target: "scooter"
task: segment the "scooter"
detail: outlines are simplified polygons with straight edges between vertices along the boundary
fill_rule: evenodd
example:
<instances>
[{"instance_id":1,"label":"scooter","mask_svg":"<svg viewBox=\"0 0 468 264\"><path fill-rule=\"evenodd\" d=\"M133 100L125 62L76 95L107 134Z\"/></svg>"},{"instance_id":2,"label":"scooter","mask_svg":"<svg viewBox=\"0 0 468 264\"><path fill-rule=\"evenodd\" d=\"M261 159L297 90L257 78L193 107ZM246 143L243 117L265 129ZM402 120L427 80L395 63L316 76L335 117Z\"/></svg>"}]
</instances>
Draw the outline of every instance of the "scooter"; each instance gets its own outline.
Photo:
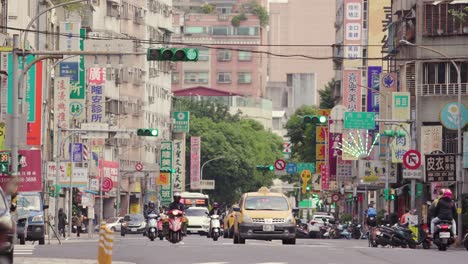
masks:
<instances>
[{"instance_id":1,"label":"scooter","mask_svg":"<svg viewBox=\"0 0 468 264\"><path fill-rule=\"evenodd\" d=\"M465 235L463 244L466 250L468 251L468 231Z\"/></svg>"},{"instance_id":2,"label":"scooter","mask_svg":"<svg viewBox=\"0 0 468 264\"><path fill-rule=\"evenodd\" d=\"M452 232L451 233L452 222L450 221L440 221L436 226L434 234L433 242L437 245L439 250L442 251L446 251L449 246L454 243L454 236Z\"/></svg>"},{"instance_id":3,"label":"scooter","mask_svg":"<svg viewBox=\"0 0 468 264\"><path fill-rule=\"evenodd\" d=\"M210 226L209 233L208 237L210 237L214 240L212 241L217 241L220 235L220 229L221 231L220 224L219 216L218 214L214 214L210 216Z\"/></svg>"},{"instance_id":4,"label":"scooter","mask_svg":"<svg viewBox=\"0 0 468 264\"><path fill-rule=\"evenodd\" d=\"M413 249L416 248L416 243L413 239L413 232L409 229L407 225L404 225L396 224L393 226L394 234L393 238L397 244L403 248L404 248L408 247Z\"/></svg>"},{"instance_id":5,"label":"scooter","mask_svg":"<svg viewBox=\"0 0 468 264\"><path fill-rule=\"evenodd\" d=\"M164 215L166 214L160 213L157 223L157 229L158 233L157 236L158 236L160 240L162 240L164 239L163 230L163 219L164 219L168 216Z\"/></svg>"},{"instance_id":6,"label":"scooter","mask_svg":"<svg viewBox=\"0 0 468 264\"><path fill-rule=\"evenodd\" d=\"M156 238L158 233L157 222L158 215L156 214L149 214L148 217L148 225L147 234L148 238L152 241Z\"/></svg>"},{"instance_id":7,"label":"scooter","mask_svg":"<svg viewBox=\"0 0 468 264\"><path fill-rule=\"evenodd\" d=\"M169 220L168 223L168 233L166 239L170 242L174 244L175 244L182 241L183 236L182 232L183 226L183 211L174 209L176 210L170 210L168 213Z\"/></svg>"},{"instance_id":8,"label":"scooter","mask_svg":"<svg viewBox=\"0 0 468 264\"><path fill-rule=\"evenodd\" d=\"M417 236L414 230L413 233L413 239L417 245L423 245L421 246L425 249L430 249L432 243L432 239L428 236L427 230L424 230L422 223L417 226L409 228L417 228Z\"/></svg>"}]
</instances>

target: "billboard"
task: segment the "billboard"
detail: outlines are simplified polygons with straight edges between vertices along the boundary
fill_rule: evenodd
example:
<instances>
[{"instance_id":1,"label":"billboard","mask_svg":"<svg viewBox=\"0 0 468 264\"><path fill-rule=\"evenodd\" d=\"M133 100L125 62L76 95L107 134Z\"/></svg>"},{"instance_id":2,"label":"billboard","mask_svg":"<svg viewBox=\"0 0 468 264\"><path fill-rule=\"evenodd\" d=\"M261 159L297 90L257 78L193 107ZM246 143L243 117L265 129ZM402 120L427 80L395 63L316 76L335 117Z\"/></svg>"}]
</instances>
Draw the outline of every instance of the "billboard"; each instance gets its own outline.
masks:
<instances>
[{"instance_id":1,"label":"billboard","mask_svg":"<svg viewBox=\"0 0 468 264\"><path fill-rule=\"evenodd\" d=\"M42 170L41 166L42 162L41 154L41 150L35 149L37 150L18 150L21 157L19 161L21 168L19 172L19 179L18 192L42 192ZM0 173L0 186L4 189L11 189L8 187L12 182L10 181L14 178L10 175Z\"/></svg>"},{"instance_id":2,"label":"billboard","mask_svg":"<svg viewBox=\"0 0 468 264\"><path fill-rule=\"evenodd\" d=\"M345 48L344 51L344 56L348 59L344 61L344 67L347 68L357 67L361 66L362 50L362 41L363 5L363 0L344 0L344 39L343 43Z\"/></svg>"},{"instance_id":3,"label":"billboard","mask_svg":"<svg viewBox=\"0 0 468 264\"><path fill-rule=\"evenodd\" d=\"M200 137L196 137L192 136L191 139L191 153L190 174L190 188L193 189L199 189L200 187L200 163L201 139Z\"/></svg>"}]
</instances>

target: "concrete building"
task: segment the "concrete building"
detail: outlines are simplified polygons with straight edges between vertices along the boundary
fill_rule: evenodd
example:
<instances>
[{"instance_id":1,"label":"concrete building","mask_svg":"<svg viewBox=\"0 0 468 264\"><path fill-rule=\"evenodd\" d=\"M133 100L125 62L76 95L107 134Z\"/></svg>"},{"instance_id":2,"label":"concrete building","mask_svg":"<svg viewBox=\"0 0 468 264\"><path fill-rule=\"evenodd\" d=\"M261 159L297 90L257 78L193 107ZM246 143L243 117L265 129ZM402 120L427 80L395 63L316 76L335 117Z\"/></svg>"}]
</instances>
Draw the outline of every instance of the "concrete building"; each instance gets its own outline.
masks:
<instances>
[{"instance_id":1,"label":"concrete building","mask_svg":"<svg viewBox=\"0 0 468 264\"><path fill-rule=\"evenodd\" d=\"M335 7L334 1L324 0L313 1L307 0L269 0L269 7L270 20L268 33L269 53L285 55L304 55L312 57L332 57L332 45L335 40L335 35L333 30ZM274 110L286 110L289 115L302 105L318 105L320 101L317 91L323 88L334 76L332 60L328 59L321 60L305 59L307 58L280 57L269 55L268 60L268 72L267 97L273 100ZM295 89L301 87L300 91Z\"/></svg>"},{"instance_id":2,"label":"concrete building","mask_svg":"<svg viewBox=\"0 0 468 264\"><path fill-rule=\"evenodd\" d=\"M247 4L251 1L239 0L219 0L197 1L180 0L174 1L174 5L178 10L174 16L174 32L173 41L182 44L200 44L205 46L199 47L199 61L195 63L176 63L172 72L172 90L178 90L198 86L204 86L256 98L264 96L266 81L265 57L257 53L262 50L261 44L265 43L265 29L261 24L259 17L251 13ZM243 18L238 25L232 23L233 17L241 17L241 13Z\"/></svg>"},{"instance_id":3,"label":"concrete building","mask_svg":"<svg viewBox=\"0 0 468 264\"><path fill-rule=\"evenodd\" d=\"M456 62L461 71L461 83L462 103L466 109L468 105L468 53L465 47L468 43L467 25L453 17L450 10L462 10L468 6L467 1L420 1L412 0L406 1L398 0L393 2L392 9L393 18L390 30L393 34L389 36L389 54L388 58L391 71L397 72L399 77L400 90L411 93L411 105L414 112L417 150L422 150L422 154L428 154L425 150L434 150L427 148L427 136L425 131L430 128L437 128L437 132L431 140L431 144L439 145L439 149L447 153L455 153L466 152L467 150L459 150L457 146L457 130L447 126L444 116L449 113L443 109L448 103L457 102L458 89L456 68L447 59L436 53L425 49L400 44L400 40L406 40L417 45L431 48L445 55ZM467 172L465 164L465 183L467 183ZM464 192L468 192L468 184L465 184ZM432 183L430 193L435 189ZM466 125L462 131L468 131ZM466 134L463 140L467 141ZM449 183L441 183L445 185Z\"/></svg>"}]
</instances>

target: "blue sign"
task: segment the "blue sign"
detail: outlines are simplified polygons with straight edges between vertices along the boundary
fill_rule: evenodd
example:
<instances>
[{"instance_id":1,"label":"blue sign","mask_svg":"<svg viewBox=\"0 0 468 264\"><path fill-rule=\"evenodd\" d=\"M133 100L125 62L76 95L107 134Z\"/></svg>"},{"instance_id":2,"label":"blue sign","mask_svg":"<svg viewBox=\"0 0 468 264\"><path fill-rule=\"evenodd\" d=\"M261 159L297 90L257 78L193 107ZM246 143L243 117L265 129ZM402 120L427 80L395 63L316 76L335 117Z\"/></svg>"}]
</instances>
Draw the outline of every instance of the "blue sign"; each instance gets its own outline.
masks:
<instances>
[{"instance_id":1,"label":"blue sign","mask_svg":"<svg viewBox=\"0 0 468 264\"><path fill-rule=\"evenodd\" d=\"M378 66L369 66L368 69L368 79L367 81L368 87L378 91L380 90L380 75L382 71L382 67ZM380 111L379 109L380 105L380 94L370 89L369 89L367 93L367 112L374 112L378 115ZM380 124L376 123L375 128L375 130L379 130L379 125Z\"/></svg>"},{"instance_id":2,"label":"blue sign","mask_svg":"<svg viewBox=\"0 0 468 264\"><path fill-rule=\"evenodd\" d=\"M73 146L72 151L68 151L71 152L71 161L74 162L82 162L83 160L83 154L82 156L83 149L83 145L80 143L74 143ZM69 144L69 149L71 149L71 144Z\"/></svg>"},{"instance_id":3,"label":"blue sign","mask_svg":"<svg viewBox=\"0 0 468 264\"><path fill-rule=\"evenodd\" d=\"M446 104L443 108L440 113L440 120L443 126L448 129L453 130L457 130L458 128L458 116L459 110L458 103L456 102L453 102ZM467 110L463 104L461 106L462 120L461 125L462 123L462 129L468 122L468 108Z\"/></svg>"},{"instance_id":4,"label":"blue sign","mask_svg":"<svg viewBox=\"0 0 468 264\"><path fill-rule=\"evenodd\" d=\"M295 163L291 162L287 164L285 170L286 168L286 172L289 174L295 174L297 170L297 165Z\"/></svg>"},{"instance_id":5,"label":"blue sign","mask_svg":"<svg viewBox=\"0 0 468 264\"><path fill-rule=\"evenodd\" d=\"M77 62L61 62L59 68L59 76L62 77L69 77L71 82L78 82L79 80L79 63Z\"/></svg>"}]
</instances>

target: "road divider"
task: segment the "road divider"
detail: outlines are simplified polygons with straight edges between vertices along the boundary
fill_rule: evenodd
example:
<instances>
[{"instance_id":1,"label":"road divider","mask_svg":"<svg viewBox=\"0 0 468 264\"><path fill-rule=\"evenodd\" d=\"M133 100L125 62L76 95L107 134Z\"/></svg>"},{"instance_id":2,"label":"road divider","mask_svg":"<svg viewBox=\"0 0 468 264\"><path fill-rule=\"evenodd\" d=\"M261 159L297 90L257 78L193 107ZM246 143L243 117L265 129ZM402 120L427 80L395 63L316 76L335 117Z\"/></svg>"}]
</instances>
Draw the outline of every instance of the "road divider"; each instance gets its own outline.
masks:
<instances>
[{"instance_id":1,"label":"road divider","mask_svg":"<svg viewBox=\"0 0 468 264\"><path fill-rule=\"evenodd\" d=\"M113 242L114 232L106 227L105 222L103 222L100 227L99 236L98 258L98 264L111 264L112 262L112 258Z\"/></svg>"}]
</instances>

